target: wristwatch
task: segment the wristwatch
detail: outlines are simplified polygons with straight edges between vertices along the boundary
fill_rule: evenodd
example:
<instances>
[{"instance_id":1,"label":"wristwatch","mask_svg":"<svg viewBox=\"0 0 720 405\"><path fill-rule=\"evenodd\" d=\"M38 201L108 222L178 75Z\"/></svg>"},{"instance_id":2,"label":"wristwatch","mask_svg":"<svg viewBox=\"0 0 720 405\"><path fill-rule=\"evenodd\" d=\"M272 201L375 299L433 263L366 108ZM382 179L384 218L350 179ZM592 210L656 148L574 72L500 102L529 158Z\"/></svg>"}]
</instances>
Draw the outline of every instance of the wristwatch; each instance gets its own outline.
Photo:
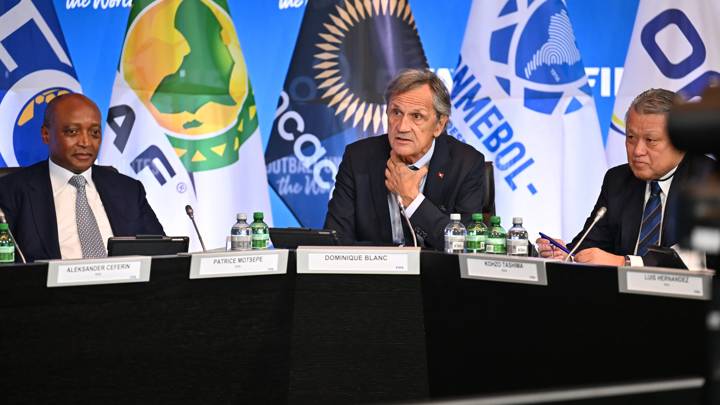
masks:
<instances>
[{"instance_id":1,"label":"wristwatch","mask_svg":"<svg viewBox=\"0 0 720 405\"><path fill-rule=\"evenodd\" d=\"M625 259L624 266L628 267L632 265L631 264L630 257L627 255L625 255L624 258Z\"/></svg>"}]
</instances>

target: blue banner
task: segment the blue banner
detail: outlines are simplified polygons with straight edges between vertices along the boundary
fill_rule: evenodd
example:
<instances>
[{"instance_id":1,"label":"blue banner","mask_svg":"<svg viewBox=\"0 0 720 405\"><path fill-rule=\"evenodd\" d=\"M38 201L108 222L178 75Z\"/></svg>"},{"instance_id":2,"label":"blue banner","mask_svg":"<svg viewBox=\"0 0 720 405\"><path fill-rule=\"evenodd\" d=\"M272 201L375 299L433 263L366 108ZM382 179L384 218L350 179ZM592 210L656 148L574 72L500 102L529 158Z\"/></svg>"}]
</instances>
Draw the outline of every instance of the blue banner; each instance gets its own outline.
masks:
<instances>
[{"instance_id":1,"label":"blue banner","mask_svg":"<svg viewBox=\"0 0 720 405\"><path fill-rule=\"evenodd\" d=\"M46 104L59 94L81 91L75 72L52 2L35 0L0 1L0 131L3 135L0 139L0 164L10 166L26 166L47 158L48 154L47 146L43 144L40 133Z\"/></svg>"}]
</instances>

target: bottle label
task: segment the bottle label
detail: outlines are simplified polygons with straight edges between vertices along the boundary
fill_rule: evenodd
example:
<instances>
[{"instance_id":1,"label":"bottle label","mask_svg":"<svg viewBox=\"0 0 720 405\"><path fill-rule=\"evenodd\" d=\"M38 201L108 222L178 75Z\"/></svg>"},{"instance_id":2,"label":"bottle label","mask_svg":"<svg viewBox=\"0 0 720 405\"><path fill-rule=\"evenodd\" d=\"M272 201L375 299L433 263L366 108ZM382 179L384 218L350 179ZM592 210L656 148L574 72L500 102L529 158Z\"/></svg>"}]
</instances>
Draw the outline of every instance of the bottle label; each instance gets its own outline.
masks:
<instances>
[{"instance_id":1,"label":"bottle label","mask_svg":"<svg viewBox=\"0 0 720 405\"><path fill-rule=\"evenodd\" d=\"M259 230L253 230L252 237L252 249L265 249L268 247L269 235L267 230L261 229Z\"/></svg>"},{"instance_id":2,"label":"bottle label","mask_svg":"<svg viewBox=\"0 0 720 405\"><path fill-rule=\"evenodd\" d=\"M249 235L231 235L230 240L231 238L231 250L247 250L251 249L252 245L252 237Z\"/></svg>"},{"instance_id":3,"label":"bottle label","mask_svg":"<svg viewBox=\"0 0 720 405\"><path fill-rule=\"evenodd\" d=\"M506 254L506 240L503 238L487 238L485 246L486 253L497 254Z\"/></svg>"},{"instance_id":4,"label":"bottle label","mask_svg":"<svg viewBox=\"0 0 720 405\"><path fill-rule=\"evenodd\" d=\"M468 234L466 238L466 250L471 253L480 253L485 251L486 240L486 236L483 234Z\"/></svg>"},{"instance_id":5,"label":"bottle label","mask_svg":"<svg viewBox=\"0 0 720 405\"><path fill-rule=\"evenodd\" d=\"M465 247L465 235L449 235L445 237L445 244L446 252L450 253L455 252L463 252Z\"/></svg>"},{"instance_id":6,"label":"bottle label","mask_svg":"<svg viewBox=\"0 0 720 405\"><path fill-rule=\"evenodd\" d=\"M516 239L512 240L508 239L507 242L507 249L509 255L517 255L528 256L528 241L523 239Z\"/></svg>"},{"instance_id":7,"label":"bottle label","mask_svg":"<svg viewBox=\"0 0 720 405\"><path fill-rule=\"evenodd\" d=\"M15 250L14 246L0 246L0 263L14 263L15 259L15 255L14 254Z\"/></svg>"}]
</instances>

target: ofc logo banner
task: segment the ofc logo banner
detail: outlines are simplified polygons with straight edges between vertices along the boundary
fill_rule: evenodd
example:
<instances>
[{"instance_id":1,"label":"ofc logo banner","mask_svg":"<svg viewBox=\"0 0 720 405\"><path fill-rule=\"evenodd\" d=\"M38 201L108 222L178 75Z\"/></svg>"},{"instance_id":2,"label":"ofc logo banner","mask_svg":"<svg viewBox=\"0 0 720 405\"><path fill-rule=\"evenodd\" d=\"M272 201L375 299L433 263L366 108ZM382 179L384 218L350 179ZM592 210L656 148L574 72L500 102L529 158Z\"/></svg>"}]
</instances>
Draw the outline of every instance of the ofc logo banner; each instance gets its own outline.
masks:
<instances>
[{"instance_id":1,"label":"ofc logo banner","mask_svg":"<svg viewBox=\"0 0 720 405\"><path fill-rule=\"evenodd\" d=\"M609 165L616 165L626 163L625 138L625 114L633 99L642 92L650 88L663 88L681 93L683 97L690 99L699 96L712 79L720 76L720 29L720 3L715 1L650 0L640 3L625 64L625 70L615 102L606 148Z\"/></svg>"},{"instance_id":2,"label":"ofc logo banner","mask_svg":"<svg viewBox=\"0 0 720 405\"><path fill-rule=\"evenodd\" d=\"M40 131L46 104L56 96L64 93L81 91L52 2L43 0L0 1L0 135L0 166L26 166L47 158L49 152L41 140Z\"/></svg>"},{"instance_id":3,"label":"ofc logo banner","mask_svg":"<svg viewBox=\"0 0 720 405\"><path fill-rule=\"evenodd\" d=\"M514 216L522 216L526 227L532 231L541 231L568 238L579 231L599 192L603 174L606 168L596 111L565 3L558 0L519 2L513 0L473 1L457 68L454 73L452 94L453 111L449 133L473 146L494 162L497 212L507 221Z\"/></svg>"}]
</instances>

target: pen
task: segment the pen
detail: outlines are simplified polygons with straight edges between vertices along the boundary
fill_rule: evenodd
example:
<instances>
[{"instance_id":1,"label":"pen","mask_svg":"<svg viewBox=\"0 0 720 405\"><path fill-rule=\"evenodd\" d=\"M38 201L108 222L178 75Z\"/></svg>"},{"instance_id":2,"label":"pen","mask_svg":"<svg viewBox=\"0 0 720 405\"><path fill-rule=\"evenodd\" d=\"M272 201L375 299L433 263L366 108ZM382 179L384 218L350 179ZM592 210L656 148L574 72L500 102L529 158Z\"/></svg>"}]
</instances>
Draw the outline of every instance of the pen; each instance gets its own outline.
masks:
<instances>
[{"instance_id":1,"label":"pen","mask_svg":"<svg viewBox=\"0 0 720 405\"><path fill-rule=\"evenodd\" d=\"M564 252L568 254L570 254L570 252L567 248L557 241L541 232L539 232L540 237L543 239L547 240L551 244Z\"/></svg>"}]
</instances>

